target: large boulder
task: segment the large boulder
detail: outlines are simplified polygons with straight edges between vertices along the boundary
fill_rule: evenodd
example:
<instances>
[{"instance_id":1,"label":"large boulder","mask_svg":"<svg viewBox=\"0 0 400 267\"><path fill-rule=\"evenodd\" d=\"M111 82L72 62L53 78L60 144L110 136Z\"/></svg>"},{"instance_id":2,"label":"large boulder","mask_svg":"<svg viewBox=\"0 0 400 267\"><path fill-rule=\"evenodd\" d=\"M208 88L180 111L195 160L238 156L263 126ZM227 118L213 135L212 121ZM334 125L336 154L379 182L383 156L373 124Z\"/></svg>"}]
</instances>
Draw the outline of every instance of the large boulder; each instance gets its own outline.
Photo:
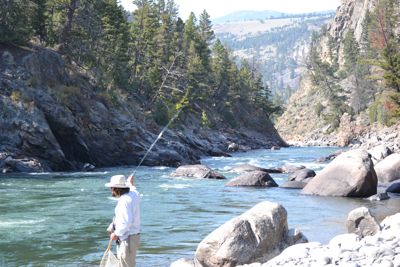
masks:
<instances>
[{"instance_id":1,"label":"large boulder","mask_svg":"<svg viewBox=\"0 0 400 267\"><path fill-rule=\"evenodd\" d=\"M372 161L366 150L352 150L341 154L336 158L312 179L302 191L302 193L307 194L326 196L361 197L368 197L377 193L377 178L374 170Z\"/></svg>"},{"instance_id":2,"label":"large boulder","mask_svg":"<svg viewBox=\"0 0 400 267\"><path fill-rule=\"evenodd\" d=\"M386 193L391 193L400 194L400 180L396 180L389 184L385 190Z\"/></svg>"},{"instance_id":3,"label":"large boulder","mask_svg":"<svg viewBox=\"0 0 400 267\"><path fill-rule=\"evenodd\" d=\"M244 186L265 187L277 187L278 185L268 173L263 171L255 171L251 172L245 173L233 179L226 184L226 186Z\"/></svg>"},{"instance_id":4,"label":"large boulder","mask_svg":"<svg viewBox=\"0 0 400 267\"><path fill-rule=\"evenodd\" d=\"M383 145L378 145L368 150L368 152L371 156L371 158L374 164L375 165L382 160L391 154L392 152L387 146Z\"/></svg>"},{"instance_id":5,"label":"large boulder","mask_svg":"<svg viewBox=\"0 0 400 267\"><path fill-rule=\"evenodd\" d=\"M214 267L231 267L243 264L248 264L254 262L265 262L277 255L284 249L289 246L297 243L306 242L305 237L299 232L288 231L287 216L287 211L279 204L265 201L258 204L248 211L241 215L232 219L221 226L208 235L198 246L195 257L201 266Z\"/></svg>"},{"instance_id":6,"label":"large boulder","mask_svg":"<svg viewBox=\"0 0 400 267\"><path fill-rule=\"evenodd\" d=\"M393 236L399 236L400 232L400 213L396 213L396 214L386 217L380 224L381 229L387 233L389 236L390 234Z\"/></svg>"},{"instance_id":7,"label":"large boulder","mask_svg":"<svg viewBox=\"0 0 400 267\"><path fill-rule=\"evenodd\" d=\"M396 180L400 179L400 153L396 153L390 155L381 161L375 166L375 170L377 175L378 181L382 183L389 183Z\"/></svg>"},{"instance_id":8,"label":"large boulder","mask_svg":"<svg viewBox=\"0 0 400 267\"><path fill-rule=\"evenodd\" d=\"M371 215L370 211L365 207L361 207L351 211L348 215L346 222L346 225L348 233L354 233L360 236L360 237L369 236L375 235L379 230L380 232L380 227L378 223L375 218Z\"/></svg>"},{"instance_id":9,"label":"large boulder","mask_svg":"<svg viewBox=\"0 0 400 267\"><path fill-rule=\"evenodd\" d=\"M171 174L172 177L185 177L200 178L221 179L225 179L225 177L217 172L204 165L203 165L197 164L199 165L184 165L179 167L172 173Z\"/></svg>"}]
</instances>

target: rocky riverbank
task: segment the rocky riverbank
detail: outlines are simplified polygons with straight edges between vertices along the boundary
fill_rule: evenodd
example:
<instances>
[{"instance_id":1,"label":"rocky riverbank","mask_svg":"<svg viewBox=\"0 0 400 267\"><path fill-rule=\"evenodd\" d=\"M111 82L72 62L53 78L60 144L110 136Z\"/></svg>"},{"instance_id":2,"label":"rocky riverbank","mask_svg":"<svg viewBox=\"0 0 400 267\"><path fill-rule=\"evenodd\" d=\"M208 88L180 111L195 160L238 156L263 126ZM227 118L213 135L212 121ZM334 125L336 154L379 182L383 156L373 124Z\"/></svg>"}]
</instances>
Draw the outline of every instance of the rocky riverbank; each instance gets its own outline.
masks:
<instances>
[{"instance_id":1,"label":"rocky riverbank","mask_svg":"<svg viewBox=\"0 0 400 267\"><path fill-rule=\"evenodd\" d=\"M296 138L293 136L288 136L288 144L296 146L338 146L354 148L360 148L368 150L380 146L385 146L393 152L400 152L400 122L397 123L389 127L384 127L376 123L371 125L364 120L364 123L347 121L346 126L341 127L338 131L333 134L326 135L321 132L319 133L310 133L301 138Z\"/></svg>"},{"instance_id":2,"label":"rocky riverbank","mask_svg":"<svg viewBox=\"0 0 400 267\"><path fill-rule=\"evenodd\" d=\"M335 237L326 246L316 242L301 244L308 241L298 229L288 230L286 210L278 204L262 202L242 215L227 222L208 235L198 246L194 259L182 259L173 263L170 267L191 267L195 266L222 267L246 266L248 267L287 266L390 266L395 267L400 266L400 213L387 218L379 225L366 208L357 209L351 212L346 223L349 234L340 235ZM370 201L385 200L390 196L398 199L400 192L400 153L392 153L391 148L380 145L369 150L357 149L344 152L337 156L324 169L317 173L304 168L300 169L293 168L288 180L302 183L300 187L282 185L287 188L303 188L301 194L307 194L325 196L369 198ZM224 186L248 186L261 187L278 186L268 184L275 181L268 175L267 170L248 165L242 165L235 169L246 172L230 181ZM185 167L186 172L177 172L182 176L208 178L204 175L193 175L198 172L198 168Z\"/></svg>"},{"instance_id":3,"label":"rocky riverbank","mask_svg":"<svg viewBox=\"0 0 400 267\"><path fill-rule=\"evenodd\" d=\"M363 236L353 233L339 235L335 237L326 245L316 242L298 244L290 247L283 251L280 255L265 263L256 263L243 265L242 267L269 267L280 266L284 267L295 266L350 266L359 267L363 266L380 267L400 267L400 212L386 218L377 226L379 230L375 234Z\"/></svg>"},{"instance_id":4,"label":"rocky riverbank","mask_svg":"<svg viewBox=\"0 0 400 267\"><path fill-rule=\"evenodd\" d=\"M171 267L192 267L196 266L221 267L266 267L281 266L285 267L294 266L349 266L400 267L400 213L386 217L379 225L366 208L360 208L350 212L346 223L349 233L336 236L326 245L316 242L307 242L307 238L297 229L287 230L287 214L285 209L277 203L262 202L240 216L229 221L211 233L199 244L194 259L181 259L171 264Z\"/></svg>"},{"instance_id":5,"label":"rocky riverbank","mask_svg":"<svg viewBox=\"0 0 400 267\"><path fill-rule=\"evenodd\" d=\"M98 89L91 76L78 66L67 64L61 55L52 50L39 47L20 47L0 44L0 172L31 172L87 170L96 167L105 167L138 164L150 146L157 138L162 128L155 123L151 115L140 106L140 99L129 93L117 90L112 93ZM180 126L166 131L142 164L150 166L159 165L174 166L197 163L202 156L228 156L229 149L242 150L287 145L279 136L272 124L258 126L252 118L254 127L245 127L240 122L235 130L222 123L211 129L201 127L201 115L195 108L182 112L180 118Z\"/></svg>"}]
</instances>

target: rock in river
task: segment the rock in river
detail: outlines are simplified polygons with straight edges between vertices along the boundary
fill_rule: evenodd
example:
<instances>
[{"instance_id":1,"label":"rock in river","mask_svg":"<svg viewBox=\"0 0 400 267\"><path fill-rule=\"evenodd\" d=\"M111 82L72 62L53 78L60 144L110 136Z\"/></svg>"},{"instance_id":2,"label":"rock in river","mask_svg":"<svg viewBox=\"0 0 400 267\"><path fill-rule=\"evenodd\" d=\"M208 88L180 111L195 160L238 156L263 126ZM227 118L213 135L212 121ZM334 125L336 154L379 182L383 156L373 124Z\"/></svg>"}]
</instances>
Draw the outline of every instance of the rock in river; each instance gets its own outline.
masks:
<instances>
[{"instance_id":1,"label":"rock in river","mask_svg":"<svg viewBox=\"0 0 400 267\"><path fill-rule=\"evenodd\" d=\"M377 193L377 178L372 161L367 151L359 149L361 150L352 150L341 154L336 158L312 179L302 191L305 194L309 194L327 196L362 197L368 197Z\"/></svg>"},{"instance_id":2,"label":"rock in river","mask_svg":"<svg viewBox=\"0 0 400 267\"><path fill-rule=\"evenodd\" d=\"M267 172L261 171L255 171L251 172L245 173L233 179L226 184L226 186L244 186L265 187L277 187L278 185Z\"/></svg>"},{"instance_id":3,"label":"rock in river","mask_svg":"<svg viewBox=\"0 0 400 267\"><path fill-rule=\"evenodd\" d=\"M217 172L208 167L207 166L198 164L199 165L184 165L179 167L172 173L171 174L172 177L187 177L200 178L221 179L225 179L225 177Z\"/></svg>"}]
</instances>

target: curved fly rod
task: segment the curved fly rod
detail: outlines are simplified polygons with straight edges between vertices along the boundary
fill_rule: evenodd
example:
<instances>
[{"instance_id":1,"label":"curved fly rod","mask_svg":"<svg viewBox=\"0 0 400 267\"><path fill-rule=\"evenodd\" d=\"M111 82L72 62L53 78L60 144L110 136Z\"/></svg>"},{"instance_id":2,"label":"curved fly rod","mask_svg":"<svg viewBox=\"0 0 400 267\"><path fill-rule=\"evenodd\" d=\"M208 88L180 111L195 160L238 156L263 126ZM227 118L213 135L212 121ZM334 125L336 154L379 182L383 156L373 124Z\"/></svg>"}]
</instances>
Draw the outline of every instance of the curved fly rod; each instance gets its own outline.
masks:
<instances>
[{"instance_id":1,"label":"curved fly rod","mask_svg":"<svg viewBox=\"0 0 400 267\"><path fill-rule=\"evenodd\" d=\"M175 114L169 121L166 126L162 129L155 140L148 149L143 157L130 176L134 176L137 170L141 165L146 158L149 153L157 142L162 136L163 134L174 120L178 117L183 108L186 106L184 102L188 92L187 89L183 97L180 101L182 104ZM178 53L174 58L172 63L167 71L167 73L161 84L159 89L156 93L151 102L152 103L154 102L157 96L161 91L169 75L176 60L181 54L182 53Z\"/></svg>"},{"instance_id":2,"label":"curved fly rod","mask_svg":"<svg viewBox=\"0 0 400 267\"><path fill-rule=\"evenodd\" d=\"M133 172L130 176L134 176L137 170L141 165L149 153L157 142L162 136L165 131L166 131L169 126L179 115L182 110L185 106L182 106L170 120L167 124L158 135L154 142L151 145L139 163L136 167Z\"/></svg>"}]
</instances>

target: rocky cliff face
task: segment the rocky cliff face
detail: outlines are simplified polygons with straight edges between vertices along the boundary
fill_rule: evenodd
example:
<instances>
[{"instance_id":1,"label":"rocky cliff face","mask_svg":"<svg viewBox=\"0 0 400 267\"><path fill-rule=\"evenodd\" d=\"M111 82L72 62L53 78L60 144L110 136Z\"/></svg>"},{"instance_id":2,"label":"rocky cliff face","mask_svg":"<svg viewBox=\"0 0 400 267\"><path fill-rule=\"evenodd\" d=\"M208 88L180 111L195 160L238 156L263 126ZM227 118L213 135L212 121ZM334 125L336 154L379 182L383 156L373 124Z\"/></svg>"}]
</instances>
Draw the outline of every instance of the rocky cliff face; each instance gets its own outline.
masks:
<instances>
[{"instance_id":1,"label":"rocky cliff face","mask_svg":"<svg viewBox=\"0 0 400 267\"><path fill-rule=\"evenodd\" d=\"M0 171L53 171L78 170L89 164L99 167L138 164L161 130L151 119L145 116L136 100L121 92L112 97L108 94L97 92L94 82L76 66L66 64L62 57L53 51L36 47L24 48L0 45ZM198 162L202 155L224 155L229 143L234 142L250 148L268 147L285 144L272 126L263 131L252 131L248 129L235 130L225 128L219 132L206 129L196 129L197 124L179 131L167 130L144 161L144 165L161 165L176 166L183 164Z\"/></svg>"},{"instance_id":2,"label":"rocky cliff face","mask_svg":"<svg viewBox=\"0 0 400 267\"><path fill-rule=\"evenodd\" d=\"M332 36L334 41L337 45L336 47L338 58L339 64L343 65L344 61L343 54L343 42L345 35L349 29L354 30L354 34L357 41L360 43L363 29L363 24L366 17L367 12L372 12L378 0L342 0L341 4L337 10L335 18L327 25L327 29L330 36ZM328 45L329 39L327 34L321 40L321 50L322 48L321 58L326 61L330 61L329 52L329 43Z\"/></svg>"},{"instance_id":3,"label":"rocky cliff face","mask_svg":"<svg viewBox=\"0 0 400 267\"><path fill-rule=\"evenodd\" d=\"M377 124L371 125L367 112L358 112L355 101L354 95L357 94L357 87L361 88L359 82L353 75L341 78L339 72L343 69L344 63L344 40L347 33L350 30L354 31L355 40L360 44L362 38L363 26L366 14L373 11L379 0L342 0L341 6L337 10L335 18L327 25L325 33L322 34L315 48L322 62L326 62L333 65L338 64L338 70L335 74L335 79L334 86L339 86L343 92L339 94L345 96L347 105L355 110L354 114L345 113L338 118L339 124L335 126L323 120L321 116L321 106L329 110L330 105L326 95L316 86L312 83L312 76L311 71L303 77L299 90L292 96L285 112L278 120L276 126L282 137L290 143L306 144L313 145L332 145L345 146L355 144L360 145L361 140L366 141L364 136L378 136L382 132L384 127ZM383 77L382 72L374 68L371 75ZM398 129L399 121L396 125L388 129ZM335 62L332 62L334 57Z\"/></svg>"}]
</instances>

